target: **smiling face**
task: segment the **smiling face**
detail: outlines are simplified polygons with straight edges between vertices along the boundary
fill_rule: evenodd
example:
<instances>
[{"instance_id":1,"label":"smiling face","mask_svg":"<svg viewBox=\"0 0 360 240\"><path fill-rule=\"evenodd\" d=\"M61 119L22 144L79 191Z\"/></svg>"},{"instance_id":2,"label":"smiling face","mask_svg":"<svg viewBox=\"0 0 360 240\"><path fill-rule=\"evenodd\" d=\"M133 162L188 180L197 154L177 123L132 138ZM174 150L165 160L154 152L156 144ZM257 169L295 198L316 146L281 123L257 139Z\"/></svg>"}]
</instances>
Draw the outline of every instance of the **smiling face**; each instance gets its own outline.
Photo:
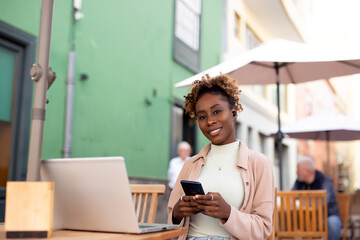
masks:
<instances>
[{"instance_id":1,"label":"smiling face","mask_svg":"<svg viewBox=\"0 0 360 240\"><path fill-rule=\"evenodd\" d=\"M236 141L235 133L234 122L236 118L233 114L234 109L230 107L229 103L225 97L220 94L212 93L206 93L198 99L195 107L197 120L200 128L205 137L209 139L214 145L222 145L231 143Z\"/></svg>"}]
</instances>

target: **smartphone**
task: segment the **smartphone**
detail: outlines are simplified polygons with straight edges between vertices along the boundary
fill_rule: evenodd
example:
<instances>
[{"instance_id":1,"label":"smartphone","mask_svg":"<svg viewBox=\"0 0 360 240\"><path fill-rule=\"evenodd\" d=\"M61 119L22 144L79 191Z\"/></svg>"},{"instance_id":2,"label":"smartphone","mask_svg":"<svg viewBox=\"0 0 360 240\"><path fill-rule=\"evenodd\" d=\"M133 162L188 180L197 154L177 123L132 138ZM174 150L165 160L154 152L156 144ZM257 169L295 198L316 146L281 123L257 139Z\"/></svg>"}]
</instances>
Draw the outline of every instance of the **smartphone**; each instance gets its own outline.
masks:
<instances>
[{"instance_id":1,"label":"smartphone","mask_svg":"<svg viewBox=\"0 0 360 240\"><path fill-rule=\"evenodd\" d=\"M200 182L192 181L181 180L180 182L185 193L185 195L189 196L193 196L198 194L199 195L205 195L204 191Z\"/></svg>"}]
</instances>

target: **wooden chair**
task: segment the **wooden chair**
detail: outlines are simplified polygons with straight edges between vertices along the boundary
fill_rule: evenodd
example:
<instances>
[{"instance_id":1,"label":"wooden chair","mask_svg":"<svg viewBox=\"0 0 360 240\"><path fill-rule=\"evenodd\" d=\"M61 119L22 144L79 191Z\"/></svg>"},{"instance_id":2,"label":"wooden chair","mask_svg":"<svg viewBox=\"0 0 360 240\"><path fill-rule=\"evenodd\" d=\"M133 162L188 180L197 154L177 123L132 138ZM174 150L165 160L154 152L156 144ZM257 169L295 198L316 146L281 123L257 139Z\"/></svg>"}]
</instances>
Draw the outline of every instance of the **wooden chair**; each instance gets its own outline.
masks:
<instances>
[{"instance_id":1,"label":"wooden chair","mask_svg":"<svg viewBox=\"0 0 360 240\"><path fill-rule=\"evenodd\" d=\"M351 220L349 228L351 229L351 239L356 239L356 237L359 237L358 232L359 234L360 224L360 194L358 193L353 193L351 199L351 205L350 203L351 209L351 214L350 218Z\"/></svg>"},{"instance_id":2,"label":"wooden chair","mask_svg":"<svg viewBox=\"0 0 360 240\"><path fill-rule=\"evenodd\" d=\"M275 223L276 219L277 205L276 201L277 197L277 188L275 188L274 204L273 214L272 219L272 232L268 239L266 240L275 240Z\"/></svg>"},{"instance_id":3,"label":"wooden chair","mask_svg":"<svg viewBox=\"0 0 360 240\"><path fill-rule=\"evenodd\" d=\"M150 185L130 184L134 204L137 217L139 222L144 223L144 222L149 223L154 223L157 211L158 199L159 195L163 195L165 191L165 185Z\"/></svg>"},{"instance_id":4,"label":"wooden chair","mask_svg":"<svg viewBox=\"0 0 360 240\"><path fill-rule=\"evenodd\" d=\"M275 217L276 223L276 235L277 239L288 238L299 238L318 239L316 238L328 239L327 210L327 205L326 190L312 190L310 191L277 191L277 216Z\"/></svg>"},{"instance_id":5,"label":"wooden chair","mask_svg":"<svg viewBox=\"0 0 360 240\"><path fill-rule=\"evenodd\" d=\"M337 193L336 195L338 203L340 213L340 217L343 224L342 229L341 239L345 240L347 235L349 221L350 213L351 198L351 194L347 193Z\"/></svg>"}]
</instances>

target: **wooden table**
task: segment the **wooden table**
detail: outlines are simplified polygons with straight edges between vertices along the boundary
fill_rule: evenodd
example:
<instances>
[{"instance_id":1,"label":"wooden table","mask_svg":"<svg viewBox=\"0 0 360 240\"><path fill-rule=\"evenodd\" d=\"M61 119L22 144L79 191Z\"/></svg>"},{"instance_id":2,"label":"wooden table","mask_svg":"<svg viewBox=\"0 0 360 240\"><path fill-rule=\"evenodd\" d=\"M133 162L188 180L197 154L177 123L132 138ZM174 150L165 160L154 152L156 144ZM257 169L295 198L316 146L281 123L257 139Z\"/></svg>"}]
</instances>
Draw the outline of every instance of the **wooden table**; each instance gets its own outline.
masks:
<instances>
[{"instance_id":1,"label":"wooden table","mask_svg":"<svg viewBox=\"0 0 360 240\"><path fill-rule=\"evenodd\" d=\"M175 238L181 235L186 233L186 229L184 227L180 227L175 229L157 232L152 233L140 234L111 233L97 232L80 231L64 230L58 230L54 231L52 235L49 239L58 240L151 240L168 239ZM5 239L4 223L0 223L0 239ZM37 238L39 240L44 240L44 238ZM12 240L16 240L13 237Z\"/></svg>"}]
</instances>

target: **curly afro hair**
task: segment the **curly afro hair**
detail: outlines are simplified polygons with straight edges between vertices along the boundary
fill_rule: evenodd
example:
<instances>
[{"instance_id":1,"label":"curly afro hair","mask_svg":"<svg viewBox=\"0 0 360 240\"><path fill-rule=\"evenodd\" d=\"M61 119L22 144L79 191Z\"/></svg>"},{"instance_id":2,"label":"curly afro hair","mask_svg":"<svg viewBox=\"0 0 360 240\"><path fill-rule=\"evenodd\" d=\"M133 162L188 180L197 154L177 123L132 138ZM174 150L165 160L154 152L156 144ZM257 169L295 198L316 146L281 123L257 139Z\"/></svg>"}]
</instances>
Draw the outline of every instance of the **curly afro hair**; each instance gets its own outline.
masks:
<instances>
[{"instance_id":1,"label":"curly afro hair","mask_svg":"<svg viewBox=\"0 0 360 240\"><path fill-rule=\"evenodd\" d=\"M241 91L238 87L236 80L232 78L227 74L221 74L217 76L212 78L207 74L203 76L201 81L199 80L194 81L193 85L194 85L189 94L185 96L185 102L183 106L185 113L188 113L191 118L196 118L196 112L195 108L198 100L202 95L206 93L219 94L224 96L228 100L230 108L234 108L235 110L239 112L243 110L242 106L239 101L239 95Z\"/></svg>"}]
</instances>

